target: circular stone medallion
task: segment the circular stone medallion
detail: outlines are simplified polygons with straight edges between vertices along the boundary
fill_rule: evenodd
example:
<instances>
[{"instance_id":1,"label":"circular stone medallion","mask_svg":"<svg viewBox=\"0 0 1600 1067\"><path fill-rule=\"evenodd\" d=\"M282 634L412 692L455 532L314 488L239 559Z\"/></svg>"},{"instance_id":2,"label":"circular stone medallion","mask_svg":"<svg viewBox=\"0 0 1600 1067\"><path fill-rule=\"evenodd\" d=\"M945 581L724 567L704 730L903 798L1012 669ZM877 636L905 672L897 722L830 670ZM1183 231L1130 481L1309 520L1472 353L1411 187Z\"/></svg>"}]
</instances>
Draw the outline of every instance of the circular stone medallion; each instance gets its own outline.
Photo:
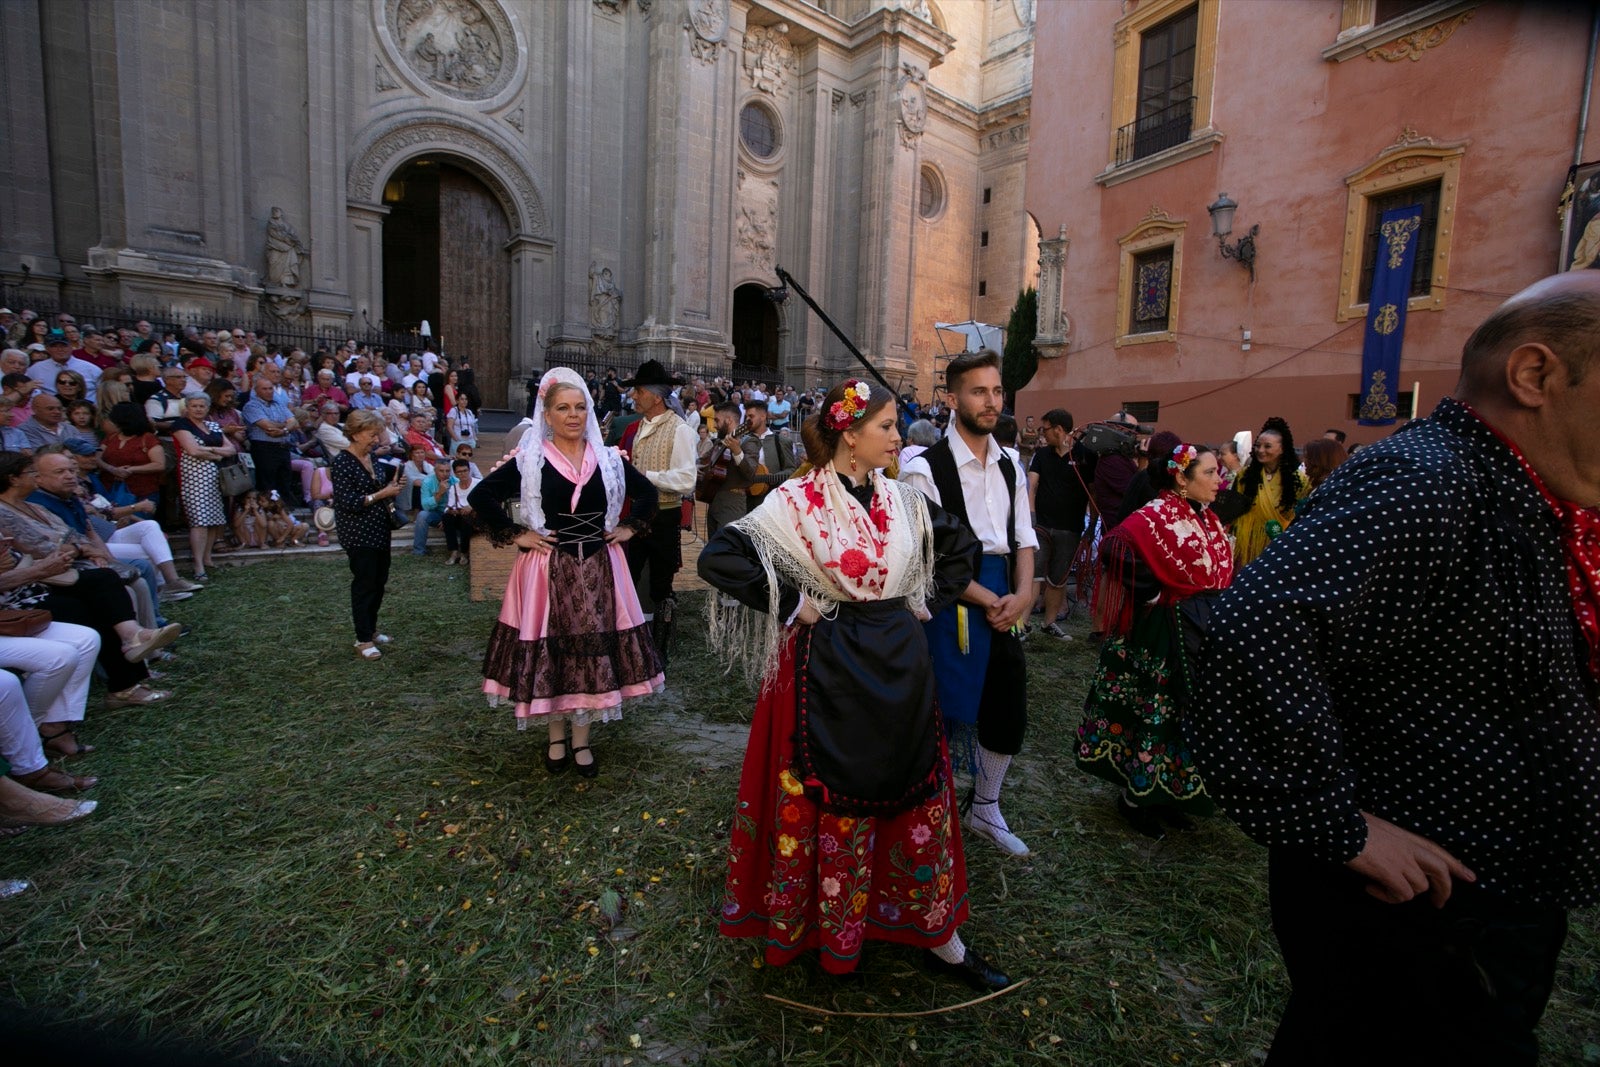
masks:
<instances>
[{"instance_id":1,"label":"circular stone medallion","mask_svg":"<svg viewBox=\"0 0 1600 1067\"><path fill-rule=\"evenodd\" d=\"M405 63L432 87L452 97L467 100L486 100L495 96L508 85L517 67L516 37L506 14L494 0L387 0L387 20L390 37Z\"/></svg>"}]
</instances>

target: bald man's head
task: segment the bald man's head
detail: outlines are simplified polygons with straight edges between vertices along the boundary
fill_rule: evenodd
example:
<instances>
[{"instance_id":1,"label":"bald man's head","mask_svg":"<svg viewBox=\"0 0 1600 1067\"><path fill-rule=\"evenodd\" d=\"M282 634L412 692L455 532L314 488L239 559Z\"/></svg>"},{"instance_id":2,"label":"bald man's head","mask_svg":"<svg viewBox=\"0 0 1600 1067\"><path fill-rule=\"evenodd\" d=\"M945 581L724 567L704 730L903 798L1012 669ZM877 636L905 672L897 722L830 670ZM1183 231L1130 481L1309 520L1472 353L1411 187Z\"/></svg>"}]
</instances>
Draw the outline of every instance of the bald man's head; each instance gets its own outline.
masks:
<instances>
[{"instance_id":1,"label":"bald man's head","mask_svg":"<svg viewBox=\"0 0 1600 1067\"><path fill-rule=\"evenodd\" d=\"M1567 368L1570 384L1578 385L1593 371L1600 354L1600 270L1578 270L1547 277L1523 289L1497 308L1471 335L1464 346L1461 375L1456 392L1464 399L1497 397L1504 392L1504 372L1508 356L1524 344L1542 344L1551 350Z\"/></svg>"}]
</instances>

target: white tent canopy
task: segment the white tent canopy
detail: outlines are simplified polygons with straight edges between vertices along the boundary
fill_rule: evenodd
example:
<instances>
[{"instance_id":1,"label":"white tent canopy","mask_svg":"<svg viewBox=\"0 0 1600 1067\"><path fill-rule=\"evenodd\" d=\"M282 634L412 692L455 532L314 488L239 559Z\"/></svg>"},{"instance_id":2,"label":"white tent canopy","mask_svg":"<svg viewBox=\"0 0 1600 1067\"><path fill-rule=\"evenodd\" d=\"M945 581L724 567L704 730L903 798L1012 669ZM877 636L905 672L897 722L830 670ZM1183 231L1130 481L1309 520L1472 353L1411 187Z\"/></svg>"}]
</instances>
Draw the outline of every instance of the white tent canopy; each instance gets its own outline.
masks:
<instances>
[{"instance_id":1,"label":"white tent canopy","mask_svg":"<svg viewBox=\"0 0 1600 1067\"><path fill-rule=\"evenodd\" d=\"M1003 351L1005 331L1003 327L974 320L955 323L935 322L935 330L962 334L965 340L962 351L974 352L987 347L997 352ZM941 347L944 348L944 339L941 333L940 339ZM946 355L950 354L946 348Z\"/></svg>"}]
</instances>

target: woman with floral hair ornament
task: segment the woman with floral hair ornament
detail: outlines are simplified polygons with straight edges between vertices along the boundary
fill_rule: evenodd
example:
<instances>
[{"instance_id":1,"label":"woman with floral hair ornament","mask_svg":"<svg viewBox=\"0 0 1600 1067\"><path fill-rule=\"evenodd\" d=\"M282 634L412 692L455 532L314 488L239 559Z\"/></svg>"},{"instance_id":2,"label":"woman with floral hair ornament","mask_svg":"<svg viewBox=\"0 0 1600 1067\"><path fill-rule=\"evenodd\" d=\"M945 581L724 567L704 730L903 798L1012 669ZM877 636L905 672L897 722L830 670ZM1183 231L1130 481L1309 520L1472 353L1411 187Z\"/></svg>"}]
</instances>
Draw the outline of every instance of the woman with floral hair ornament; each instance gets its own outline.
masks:
<instances>
[{"instance_id":1,"label":"woman with floral hair ornament","mask_svg":"<svg viewBox=\"0 0 1600 1067\"><path fill-rule=\"evenodd\" d=\"M493 704L503 698L513 701L519 729L539 718L548 726L547 771L558 774L571 762L583 777L594 778L599 771L588 742L591 723L620 719L623 700L659 691L664 685L662 662L650 638L621 546L647 524L655 509L657 490L616 451L604 446L588 389L576 372L561 367L547 372L539 383L535 410L511 461L502 464L476 485L467 498L483 530L497 545L516 544L520 550L484 660L485 690ZM632 499L631 520L618 522L624 499ZM514 520L507 504L520 502L520 521Z\"/></svg>"},{"instance_id":2,"label":"woman with floral hair ornament","mask_svg":"<svg viewBox=\"0 0 1600 1067\"><path fill-rule=\"evenodd\" d=\"M855 970L865 940L891 941L929 949L929 965L982 989L1003 988L1010 980L963 944L956 930L968 917L966 878L956 803L922 619L962 591L971 578L974 543L966 529L916 491L882 475L901 443L890 391L852 378L832 388L801 431L814 469L775 487L761 507L718 531L699 556L699 574L727 597L711 597L711 641L761 684L740 781L720 928L729 936L762 938L767 962L778 966L815 947L823 970L835 974Z\"/></svg>"},{"instance_id":3,"label":"woman with floral hair ornament","mask_svg":"<svg viewBox=\"0 0 1600 1067\"><path fill-rule=\"evenodd\" d=\"M1208 814L1215 808L1182 735L1182 719L1195 683L1193 654L1208 615L1210 598L1230 584L1235 568L1233 548L1222 521L1210 511L1220 484L1219 461L1210 448L1185 443L1165 430L1152 438L1148 451L1150 480L1158 495L1105 535L1099 547L1101 565L1091 605L1098 628L1107 633L1078 734L1078 767L1121 787L1116 809L1136 831L1159 840L1165 833L1164 822L1185 829L1185 813Z\"/></svg>"}]
</instances>

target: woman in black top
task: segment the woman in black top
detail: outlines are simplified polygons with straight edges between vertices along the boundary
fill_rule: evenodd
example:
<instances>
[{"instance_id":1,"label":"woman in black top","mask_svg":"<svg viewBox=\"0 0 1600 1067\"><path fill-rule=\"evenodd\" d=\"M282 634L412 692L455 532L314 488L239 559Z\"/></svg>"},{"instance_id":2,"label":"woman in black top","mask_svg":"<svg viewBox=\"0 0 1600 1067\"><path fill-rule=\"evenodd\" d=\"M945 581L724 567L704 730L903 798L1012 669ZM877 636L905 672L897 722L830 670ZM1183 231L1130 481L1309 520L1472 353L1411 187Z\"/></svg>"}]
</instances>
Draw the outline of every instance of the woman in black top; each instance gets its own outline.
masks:
<instances>
[{"instance_id":1,"label":"woman in black top","mask_svg":"<svg viewBox=\"0 0 1600 1067\"><path fill-rule=\"evenodd\" d=\"M379 646L389 644L392 638L377 631L377 616L382 603L391 562L390 502L401 492L398 481L376 466L370 453L383 431L383 416L368 410L358 410L350 414L344 430L350 447L338 453L330 466L337 533L341 547L346 551L352 576L351 601L357 652L363 659L374 660L382 658Z\"/></svg>"},{"instance_id":2,"label":"woman in black top","mask_svg":"<svg viewBox=\"0 0 1600 1067\"><path fill-rule=\"evenodd\" d=\"M652 642L621 546L654 514L659 493L645 477L603 443L587 389L574 371L561 367L546 373L536 393L534 423L522 436L515 458L483 478L469 494L469 502L486 534L498 544L515 543L523 552L514 566L485 658L485 691L492 701L511 699L520 728L540 719L548 726L547 770L556 774L568 765L568 728L571 724L570 758L581 775L594 778L598 768L589 749L589 725L620 718L623 700L659 691L664 685L662 661ZM506 504L521 500L520 524L514 521ZM631 501L631 520L619 518L625 500Z\"/></svg>"}]
</instances>

